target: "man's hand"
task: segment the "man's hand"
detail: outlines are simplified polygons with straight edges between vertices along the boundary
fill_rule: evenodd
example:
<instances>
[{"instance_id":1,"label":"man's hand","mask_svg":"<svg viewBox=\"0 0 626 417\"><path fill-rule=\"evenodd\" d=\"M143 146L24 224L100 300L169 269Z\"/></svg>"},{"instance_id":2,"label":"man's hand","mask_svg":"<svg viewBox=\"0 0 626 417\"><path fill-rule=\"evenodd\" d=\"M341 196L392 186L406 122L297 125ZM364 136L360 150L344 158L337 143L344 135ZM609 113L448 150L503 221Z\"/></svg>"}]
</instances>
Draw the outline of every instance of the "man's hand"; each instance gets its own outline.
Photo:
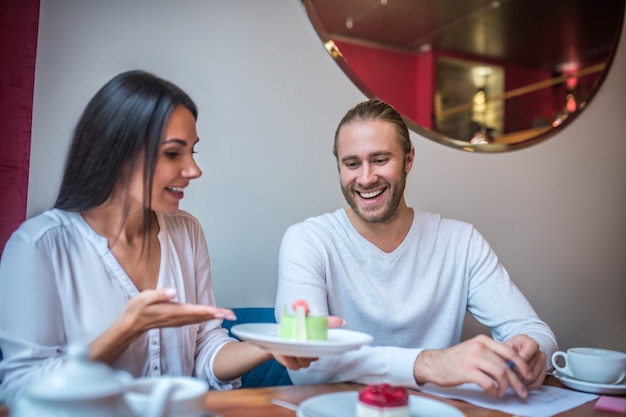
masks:
<instances>
[{"instance_id":1,"label":"man's hand","mask_svg":"<svg viewBox=\"0 0 626 417\"><path fill-rule=\"evenodd\" d=\"M433 383L444 387L455 386L465 383L476 383L489 395L504 396L509 387L513 389L519 397L526 398L529 389L538 386L540 362L544 364L545 372L545 360L539 360L541 355L537 353L531 343L532 339L522 335L514 337L506 344L498 342L484 335L480 335L447 349L437 350L424 350L417 358L414 365L414 377L418 383Z\"/></svg>"},{"instance_id":2,"label":"man's hand","mask_svg":"<svg viewBox=\"0 0 626 417\"><path fill-rule=\"evenodd\" d=\"M524 334L517 335L504 343L514 349L518 354L526 363L530 370L528 377L522 379L528 390L538 389L542 384L545 378L547 368L546 367L546 357L535 340Z\"/></svg>"}]
</instances>

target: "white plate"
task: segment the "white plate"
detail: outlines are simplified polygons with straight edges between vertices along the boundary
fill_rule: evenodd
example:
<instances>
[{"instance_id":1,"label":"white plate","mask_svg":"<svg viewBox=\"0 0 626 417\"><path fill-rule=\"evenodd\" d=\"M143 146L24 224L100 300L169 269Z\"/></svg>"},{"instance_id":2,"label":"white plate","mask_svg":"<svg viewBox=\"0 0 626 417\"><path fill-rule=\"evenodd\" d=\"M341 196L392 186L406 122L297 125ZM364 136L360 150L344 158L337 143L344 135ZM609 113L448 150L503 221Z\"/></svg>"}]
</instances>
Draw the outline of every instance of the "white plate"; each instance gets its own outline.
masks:
<instances>
[{"instance_id":1,"label":"white plate","mask_svg":"<svg viewBox=\"0 0 626 417\"><path fill-rule=\"evenodd\" d=\"M364 345L371 343L373 339L370 335L363 333L342 329L328 329L328 339L325 341L298 341L281 338L279 336L279 325L274 323L247 323L235 325L231 329L232 333L241 339L246 340L272 353L290 356L307 357L315 357L327 355L340 354L350 350L357 349Z\"/></svg>"},{"instance_id":2,"label":"white plate","mask_svg":"<svg viewBox=\"0 0 626 417\"><path fill-rule=\"evenodd\" d=\"M583 381L561 374L557 371L553 371L552 373L556 378L560 380L562 384L570 388L580 391L597 394L618 395L626 394L626 383L616 384L602 384Z\"/></svg>"},{"instance_id":3,"label":"white plate","mask_svg":"<svg viewBox=\"0 0 626 417\"><path fill-rule=\"evenodd\" d=\"M333 416L350 417L356 417L356 405L358 398L358 392L352 391L348 391L314 396L302 402L298 408L297 413L297 417L329 417ZM461 411L454 407L440 401L428 398L411 395L409 397L409 408L411 417L463 417L465 416Z\"/></svg>"}]
</instances>

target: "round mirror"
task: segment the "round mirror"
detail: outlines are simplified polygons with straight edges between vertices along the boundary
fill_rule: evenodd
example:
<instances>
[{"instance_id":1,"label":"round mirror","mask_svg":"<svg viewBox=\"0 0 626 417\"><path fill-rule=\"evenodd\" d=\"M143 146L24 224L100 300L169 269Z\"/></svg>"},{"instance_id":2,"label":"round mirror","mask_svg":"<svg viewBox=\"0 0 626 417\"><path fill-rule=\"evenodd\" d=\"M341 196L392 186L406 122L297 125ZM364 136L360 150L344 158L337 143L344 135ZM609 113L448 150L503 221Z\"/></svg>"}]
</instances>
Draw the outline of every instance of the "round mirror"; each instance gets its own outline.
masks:
<instances>
[{"instance_id":1,"label":"round mirror","mask_svg":"<svg viewBox=\"0 0 626 417\"><path fill-rule=\"evenodd\" d=\"M392 104L404 117L409 127L421 135L441 143L467 151L498 152L522 148L542 141L566 126L582 112L602 83L614 57L623 23L625 0L302 0L309 18L331 56L357 87L369 98L378 98Z\"/></svg>"}]
</instances>

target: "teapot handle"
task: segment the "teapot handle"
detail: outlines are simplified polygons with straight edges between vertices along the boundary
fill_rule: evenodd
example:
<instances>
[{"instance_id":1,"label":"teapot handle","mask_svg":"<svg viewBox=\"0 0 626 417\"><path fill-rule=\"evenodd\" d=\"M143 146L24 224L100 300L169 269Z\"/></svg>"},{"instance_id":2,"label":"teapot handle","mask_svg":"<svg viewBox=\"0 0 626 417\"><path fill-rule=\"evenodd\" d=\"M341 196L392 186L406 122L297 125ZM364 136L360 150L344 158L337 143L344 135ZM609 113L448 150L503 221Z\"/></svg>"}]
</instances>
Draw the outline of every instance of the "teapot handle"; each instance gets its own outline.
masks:
<instances>
[{"instance_id":1,"label":"teapot handle","mask_svg":"<svg viewBox=\"0 0 626 417\"><path fill-rule=\"evenodd\" d=\"M174 382L163 379L158 382L150 395L150 401L145 414L144 417L166 417L166 412L170 403L169 401L175 386Z\"/></svg>"}]
</instances>

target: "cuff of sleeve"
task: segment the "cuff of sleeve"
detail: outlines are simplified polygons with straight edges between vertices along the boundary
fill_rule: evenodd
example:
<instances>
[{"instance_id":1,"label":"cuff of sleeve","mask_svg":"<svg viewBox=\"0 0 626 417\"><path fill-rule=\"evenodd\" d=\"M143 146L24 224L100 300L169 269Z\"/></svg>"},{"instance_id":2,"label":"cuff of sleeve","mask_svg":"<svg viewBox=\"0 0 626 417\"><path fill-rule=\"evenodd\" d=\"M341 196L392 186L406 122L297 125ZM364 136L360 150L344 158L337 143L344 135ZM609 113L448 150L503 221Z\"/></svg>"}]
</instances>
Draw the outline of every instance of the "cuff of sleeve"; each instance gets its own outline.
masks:
<instances>
[{"instance_id":1,"label":"cuff of sleeve","mask_svg":"<svg viewBox=\"0 0 626 417\"><path fill-rule=\"evenodd\" d=\"M395 383L409 388L418 389L421 387L416 382L414 375L414 365L418 355L422 352L423 349L391 348L388 350L389 358L388 356L389 375L395 375Z\"/></svg>"}]
</instances>

